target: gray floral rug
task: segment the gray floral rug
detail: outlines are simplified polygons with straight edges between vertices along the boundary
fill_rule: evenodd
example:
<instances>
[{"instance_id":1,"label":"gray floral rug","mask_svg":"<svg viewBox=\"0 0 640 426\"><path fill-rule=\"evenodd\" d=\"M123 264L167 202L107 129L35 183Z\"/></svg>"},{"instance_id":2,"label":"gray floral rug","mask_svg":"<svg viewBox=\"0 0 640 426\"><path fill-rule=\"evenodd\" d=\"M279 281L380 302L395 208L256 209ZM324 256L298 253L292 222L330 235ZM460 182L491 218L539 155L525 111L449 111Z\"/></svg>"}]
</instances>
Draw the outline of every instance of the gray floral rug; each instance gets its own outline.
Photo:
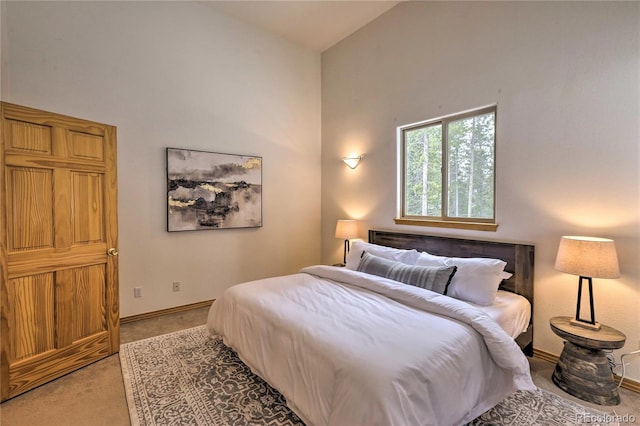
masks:
<instances>
[{"instance_id":1,"label":"gray floral rug","mask_svg":"<svg viewBox=\"0 0 640 426\"><path fill-rule=\"evenodd\" d=\"M120 359L132 425L278 425L303 425L302 421L287 407L283 396L254 374L240 361L235 353L224 345L220 339L211 338L203 325L194 328L121 345ZM591 425L606 424L606 414L595 411L587 411L582 407L548 392L539 390L534 392L517 392L475 420L469 425L572 425L586 423Z\"/></svg>"}]
</instances>

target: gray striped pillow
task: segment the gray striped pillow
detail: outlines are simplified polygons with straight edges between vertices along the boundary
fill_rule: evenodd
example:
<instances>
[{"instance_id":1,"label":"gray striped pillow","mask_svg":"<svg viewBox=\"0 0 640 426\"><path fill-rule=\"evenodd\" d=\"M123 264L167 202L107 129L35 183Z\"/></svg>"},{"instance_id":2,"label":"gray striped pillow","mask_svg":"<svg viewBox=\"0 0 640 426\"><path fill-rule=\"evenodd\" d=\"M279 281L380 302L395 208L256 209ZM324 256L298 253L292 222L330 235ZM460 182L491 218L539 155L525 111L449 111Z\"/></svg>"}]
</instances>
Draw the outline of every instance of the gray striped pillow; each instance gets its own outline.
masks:
<instances>
[{"instance_id":1,"label":"gray striped pillow","mask_svg":"<svg viewBox=\"0 0 640 426\"><path fill-rule=\"evenodd\" d=\"M446 295L449 285L457 269L456 266L433 267L425 266L413 266L389 260L364 252L359 263L357 270L397 281L429 290Z\"/></svg>"}]
</instances>

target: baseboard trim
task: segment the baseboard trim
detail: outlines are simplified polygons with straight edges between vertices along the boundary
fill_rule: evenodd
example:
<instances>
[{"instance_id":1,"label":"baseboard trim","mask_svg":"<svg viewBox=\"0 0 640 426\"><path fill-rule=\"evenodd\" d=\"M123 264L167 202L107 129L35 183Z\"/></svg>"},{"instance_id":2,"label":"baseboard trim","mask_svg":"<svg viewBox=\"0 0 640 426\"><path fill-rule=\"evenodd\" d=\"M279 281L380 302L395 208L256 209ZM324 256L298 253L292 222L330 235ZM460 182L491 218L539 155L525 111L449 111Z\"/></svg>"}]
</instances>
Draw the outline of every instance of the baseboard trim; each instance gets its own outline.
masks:
<instances>
[{"instance_id":1,"label":"baseboard trim","mask_svg":"<svg viewBox=\"0 0 640 426\"><path fill-rule=\"evenodd\" d=\"M555 355L551 353L544 351L534 347L533 352L533 356L540 359L556 364L557 363L559 359L559 355Z\"/></svg>"},{"instance_id":2,"label":"baseboard trim","mask_svg":"<svg viewBox=\"0 0 640 426\"><path fill-rule=\"evenodd\" d=\"M556 364L559 359L559 355L555 355L551 353L535 348L534 347L533 352L534 357ZM625 378L621 386L623 388L640 394L640 382L631 379ZM617 383L621 377L615 373L614 377Z\"/></svg>"},{"instance_id":3,"label":"baseboard trim","mask_svg":"<svg viewBox=\"0 0 640 426\"><path fill-rule=\"evenodd\" d=\"M164 309L130 316L126 317L120 318L120 324L124 324L147 319L155 318L169 314L177 313L199 308L208 307L212 304L215 299L200 302Z\"/></svg>"}]
</instances>

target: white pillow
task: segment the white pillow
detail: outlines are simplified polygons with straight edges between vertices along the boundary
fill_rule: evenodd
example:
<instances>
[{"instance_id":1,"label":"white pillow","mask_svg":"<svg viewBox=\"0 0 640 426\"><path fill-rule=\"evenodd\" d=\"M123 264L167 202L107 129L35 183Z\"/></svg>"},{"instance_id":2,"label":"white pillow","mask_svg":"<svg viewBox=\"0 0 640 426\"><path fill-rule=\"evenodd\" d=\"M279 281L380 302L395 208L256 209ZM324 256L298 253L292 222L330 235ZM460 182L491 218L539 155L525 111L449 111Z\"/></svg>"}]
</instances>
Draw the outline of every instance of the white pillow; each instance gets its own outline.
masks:
<instances>
[{"instance_id":1,"label":"white pillow","mask_svg":"<svg viewBox=\"0 0 640 426\"><path fill-rule=\"evenodd\" d=\"M362 241L354 241L351 245L346 261L346 269L357 270L361 259L362 253L365 251L371 254L385 259L403 263L409 265L414 265L419 257L420 253L415 250L410 250L398 249L369 243Z\"/></svg>"},{"instance_id":2,"label":"white pillow","mask_svg":"<svg viewBox=\"0 0 640 426\"><path fill-rule=\"evenodd\" d=\"M503 279L507 279L512 275L503 270L507 263L499 259L483 258L462 258L437 256L424 252L420 255L415 265L419 266L457 266L458 268L447 291L447 295L453 297L480 305L485 306L491 305L495 299L499 285Z\"/></svg>"}]
</instances>

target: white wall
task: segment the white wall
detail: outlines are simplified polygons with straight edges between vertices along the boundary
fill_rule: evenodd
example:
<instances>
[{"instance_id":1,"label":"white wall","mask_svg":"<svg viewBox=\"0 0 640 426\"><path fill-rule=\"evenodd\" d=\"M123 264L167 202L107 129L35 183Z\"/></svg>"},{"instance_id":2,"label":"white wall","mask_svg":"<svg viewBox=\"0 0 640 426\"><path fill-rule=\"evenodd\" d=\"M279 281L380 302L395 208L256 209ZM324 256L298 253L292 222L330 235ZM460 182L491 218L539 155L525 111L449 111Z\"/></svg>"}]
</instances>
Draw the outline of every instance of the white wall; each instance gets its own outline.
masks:
<instances>
[{"instance_id":1,"label":"white wall","mask_svg":"<svg viewBox=\"0 0 640 426\"><path fill-rule=\"evenodd\" d=\"M569 234L608 237L616 240L622 277L617 280L594 280L596 319L627 334L627 346L616 354L640 349L640 140L639 136L640 4L633 2L409 2L400 4L364 28L322 54L322 259L329 264L342 258L342 243L333 236L337 218L361 218L361 237L366 238L366 229L373 228L530 243L536 246L535 291L535 347L559 355L563 341L551 332L548 319L557 315L574 315L578 278L552 269L560 237ZM396 127L403 125L497 102L497 232L464 231L394 225L396 205ZM349 170L339 158L353 151L366 155L356 170ZM640 380L640 357L635 357L629 375Z\"/></svg>"},{"instance_id":2,"label":"white wall","mask_svg":"<svg viewBox=\"0 0 640 426\"><path fill-rule=\"evenodd\" d=\"M247 280L293 272L320 260L320 56L226 16L208 6L195 2L3 2L2 100L115 125L118 129L119 232L121 317L216 298L227 286ZM172 147L263 156L263 227L252 229L166 233L165 147ZM143 286L143 298L133 298L133 286ZM182 292L172 293L171 282L182 281Z\"/></svg>"}]
</instances>

